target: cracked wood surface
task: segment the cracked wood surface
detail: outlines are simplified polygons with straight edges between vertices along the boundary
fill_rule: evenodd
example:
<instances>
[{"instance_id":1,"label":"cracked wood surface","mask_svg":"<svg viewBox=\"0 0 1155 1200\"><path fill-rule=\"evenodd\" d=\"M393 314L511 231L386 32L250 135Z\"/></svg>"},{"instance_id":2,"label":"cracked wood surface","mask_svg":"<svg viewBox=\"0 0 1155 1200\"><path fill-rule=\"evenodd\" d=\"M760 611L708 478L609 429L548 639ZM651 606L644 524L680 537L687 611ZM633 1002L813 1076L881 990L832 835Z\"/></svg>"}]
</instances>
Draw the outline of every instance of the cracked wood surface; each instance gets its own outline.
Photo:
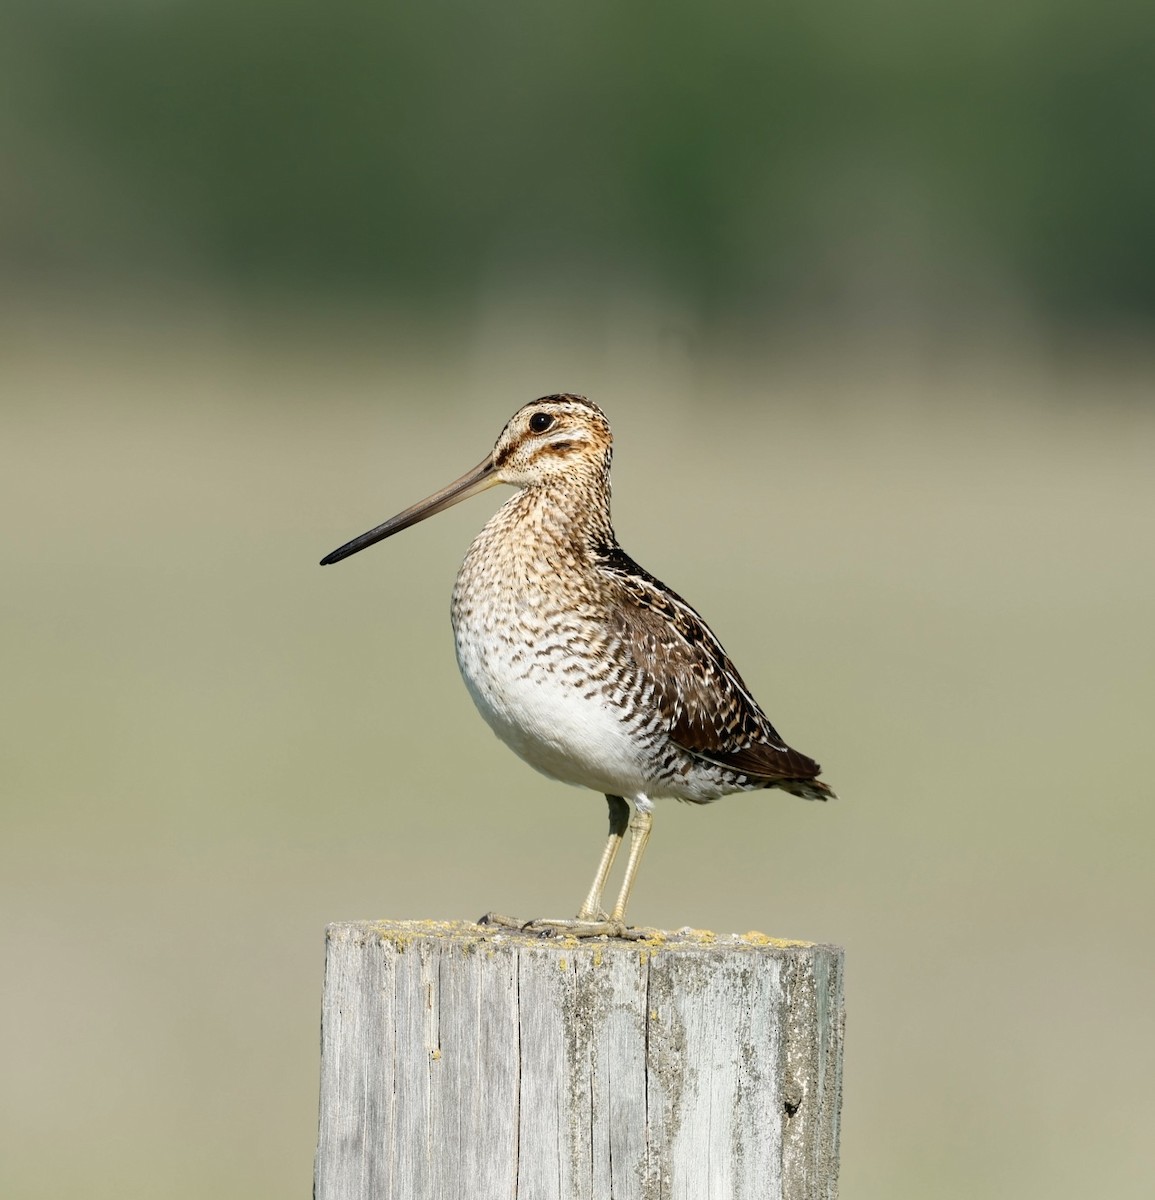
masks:
<instances>
[{"instance_id":1,"label":"cracked wood surface","mask_svg":"<svg viewBox=\"0 0 1155 1200\"><path fill-rule=\"evenodd\" d=\"M551 939L463 924L419 921L341 924L329 927L323 1012L320 1127L316 1164L316 1200L763 1200L825 1200L836 1196L843 1014L841 949L750 935L724 938L689 930L636 942Z\"/></svg>"}]
</instances>

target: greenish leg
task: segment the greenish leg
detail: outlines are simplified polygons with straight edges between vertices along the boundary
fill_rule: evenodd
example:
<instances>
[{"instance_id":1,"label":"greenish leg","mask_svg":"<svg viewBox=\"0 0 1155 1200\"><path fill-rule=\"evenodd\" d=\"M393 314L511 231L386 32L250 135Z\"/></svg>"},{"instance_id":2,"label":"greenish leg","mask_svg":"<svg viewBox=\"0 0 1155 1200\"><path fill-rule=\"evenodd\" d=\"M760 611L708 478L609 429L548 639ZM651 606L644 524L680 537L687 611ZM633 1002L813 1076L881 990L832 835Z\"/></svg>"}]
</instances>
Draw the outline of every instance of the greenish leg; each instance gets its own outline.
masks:
<instances>
[{"instance_id":1,"label":"greenish leg","mask_svg":"<svg viewBox=\"0 0 1155 1200\"><path fill-rule=\"evenodd\" d=\"M577 916L578 921L602 921L607 918L602 908L602 897L605 885L628 826L630 807L622 797L606 795L609 812L609 836L601 857L591 888Z\"/></svg>"},{"instance_id":2,"label":"greenish leg","mask_svg":"<svg viewBox=\"0 0 1155 1200\"><path fill-rule=\"evenodd\" d=\"M631 844L625 874L617 900L609 919L611 923L624 925L626 910L638 869L651 833L652 823L652 812L638 809L630 818L628 824L631 834Z\"/></svg>"}]
</instances>

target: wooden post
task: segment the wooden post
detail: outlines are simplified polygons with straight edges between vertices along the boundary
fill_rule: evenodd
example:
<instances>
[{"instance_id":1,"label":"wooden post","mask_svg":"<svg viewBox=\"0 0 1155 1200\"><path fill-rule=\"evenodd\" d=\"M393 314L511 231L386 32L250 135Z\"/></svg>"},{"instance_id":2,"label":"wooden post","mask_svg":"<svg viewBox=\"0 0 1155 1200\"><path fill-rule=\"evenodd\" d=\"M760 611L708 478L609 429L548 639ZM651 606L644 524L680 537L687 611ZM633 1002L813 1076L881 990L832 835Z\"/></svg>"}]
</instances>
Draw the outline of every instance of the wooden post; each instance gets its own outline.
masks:
<instances>
[{"instance_id":1,"label":"wooden post","mask_svg":"<svg viewBox=\"0 0 1155 1200\"><path fill-rule=\"evenodd\" d=\"M843 1019L842 952L836 947L773 940L757 934L725 938L689 931L633 942L540 937L459 923L383 922L332 925L327 932L316 1200L804 1200L836 1197Z\"/></svg>"}]
</instances>

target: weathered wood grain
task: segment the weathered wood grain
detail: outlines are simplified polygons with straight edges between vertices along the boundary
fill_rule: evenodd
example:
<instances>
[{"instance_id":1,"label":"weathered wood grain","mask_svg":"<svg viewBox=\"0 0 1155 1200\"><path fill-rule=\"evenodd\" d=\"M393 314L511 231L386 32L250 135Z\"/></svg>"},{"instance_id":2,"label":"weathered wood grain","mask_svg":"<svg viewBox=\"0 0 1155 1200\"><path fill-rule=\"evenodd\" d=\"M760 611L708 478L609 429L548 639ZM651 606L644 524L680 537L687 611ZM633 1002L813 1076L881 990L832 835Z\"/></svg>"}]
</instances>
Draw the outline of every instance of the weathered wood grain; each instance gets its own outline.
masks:
<instances>
[{"instance_id":1,"label":"weathered wood grain","mask_svg":"<svg viewBox=\"0 0 1155 1200\"><path fill-rule=\"evenodd\" d=\"M688 933L639 942L547 939L464 924L390 922L333 925L328 931L322 1038L320 1130L316 1164L316 1200L825 1200L836 1196L843 1017L841 951L836 947Z\"/></svg>"}]
</instances>

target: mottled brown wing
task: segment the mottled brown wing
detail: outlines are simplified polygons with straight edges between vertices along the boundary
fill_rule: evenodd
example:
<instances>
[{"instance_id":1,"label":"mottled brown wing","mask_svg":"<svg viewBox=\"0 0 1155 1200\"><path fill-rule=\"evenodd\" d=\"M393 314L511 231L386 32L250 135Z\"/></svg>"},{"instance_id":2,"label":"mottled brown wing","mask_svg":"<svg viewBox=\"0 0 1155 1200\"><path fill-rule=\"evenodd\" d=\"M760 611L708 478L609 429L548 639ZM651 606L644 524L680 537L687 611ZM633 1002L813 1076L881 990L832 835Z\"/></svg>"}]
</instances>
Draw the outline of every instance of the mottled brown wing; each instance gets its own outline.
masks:
<instances>
[{"instance_id":1,"label":"mottled brown wing","mask_svg":"<svg viewBox=\"0 0 1155 1200\"><path fill-rule=\"evenodd\" d=\"M770 782L785 780L811 781L821 770L816 762L787 746L762 712L714 634L692 607L616 548L604 554L601 563L622 590L614 617L625 646L652 689L653 702L670 723L670 737L682 748L707 761Z\"/></svg>"}]
</instances>

